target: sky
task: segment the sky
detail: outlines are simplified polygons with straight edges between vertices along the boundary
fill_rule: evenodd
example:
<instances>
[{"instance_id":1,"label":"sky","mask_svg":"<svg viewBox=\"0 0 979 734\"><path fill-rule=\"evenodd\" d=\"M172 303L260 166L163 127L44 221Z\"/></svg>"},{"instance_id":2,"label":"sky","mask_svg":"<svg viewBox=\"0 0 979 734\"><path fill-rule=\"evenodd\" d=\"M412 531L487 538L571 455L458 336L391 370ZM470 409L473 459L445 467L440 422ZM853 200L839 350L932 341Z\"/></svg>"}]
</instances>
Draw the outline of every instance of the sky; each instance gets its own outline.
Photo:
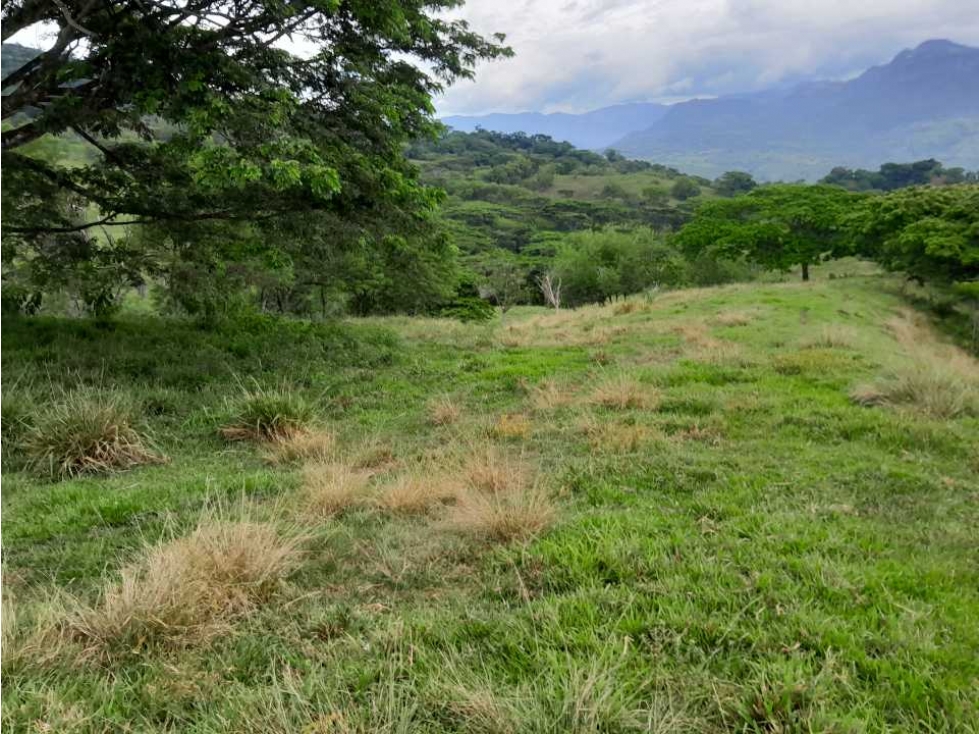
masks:
<instances>
[{"instance_id":1,"label":"sky","mask_svg":"<svg viewBox=\"0 0 979 734\"><path fill-rule=\"evenodd\" d=\"M516 57L479 65L475 82L458 81L436 103L440 115L532 111L578 112L623 102L678 100L745 92L812 79L849 79L870 66L886 62L902 50L936 37L979 47L979 0L469 0L456 14L481 33L505 32Z\"/></svg>"},{"instance_id":2,"label":"sky","mask_svg":"<svg viewBox=\"0 0 979 734\"><path fill-rule=\"evenodd\" d=\"M619 103L648 101L665 102L746 92L813 79L843 79L853 77L870 66L887 62L902 50L937 37L979 47L979 0L469 0L452 15L465 19L479 33L505 32L516 57L479 65L475 81L460 80L435 101L439 115L534 111L579 112ZM10 40L42 48L50 45L51 29L35 26Z\"/></svg>"}]
</instances>

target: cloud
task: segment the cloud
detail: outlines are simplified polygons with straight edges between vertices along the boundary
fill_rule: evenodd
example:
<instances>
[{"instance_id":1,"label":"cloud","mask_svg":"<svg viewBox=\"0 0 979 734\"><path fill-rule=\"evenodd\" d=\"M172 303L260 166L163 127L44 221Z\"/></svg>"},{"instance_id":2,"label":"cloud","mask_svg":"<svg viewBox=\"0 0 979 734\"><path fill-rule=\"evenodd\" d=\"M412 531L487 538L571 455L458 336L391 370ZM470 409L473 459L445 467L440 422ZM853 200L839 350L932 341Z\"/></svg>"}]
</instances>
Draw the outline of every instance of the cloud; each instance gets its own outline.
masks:
<instances>
[{"instance_id":1,"label":"cloud","mask_svg":"<svg viewBox=\"0 0 979 734\"><path fill-rule=\"evenodd\" d=\"M502 30L516 53L516 58L480 65L475 82L458 82L437 102L441 114L476 114L491 111L580 111L621 102L745 92L808 78L843 78L874 64L886 62L901 50L933 37L979 46L979 18L975 0L470 0L458 13L483 34Z\"/></svg>"}]
</instances>

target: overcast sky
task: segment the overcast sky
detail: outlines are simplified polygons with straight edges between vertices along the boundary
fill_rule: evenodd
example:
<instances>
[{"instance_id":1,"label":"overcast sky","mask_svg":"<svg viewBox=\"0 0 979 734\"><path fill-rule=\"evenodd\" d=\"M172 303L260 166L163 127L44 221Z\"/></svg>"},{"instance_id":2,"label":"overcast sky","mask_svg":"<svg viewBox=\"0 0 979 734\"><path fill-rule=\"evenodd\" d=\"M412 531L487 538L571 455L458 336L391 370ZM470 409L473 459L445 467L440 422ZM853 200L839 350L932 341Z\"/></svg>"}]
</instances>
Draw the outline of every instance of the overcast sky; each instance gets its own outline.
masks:
<instances>
[{"instance_id":1,"label":"overcast sky","mask_svg":"<svg viewBox=\"0 0 979 734\"><path fill-rule=\"evenodd\" d=\"M979 46L979 0L469 0L459 13L481 33L505 32L516 58L480 65L475 82L458 81L437 103L440 114L476 114L494 111L581 111L628 101L665 101L746 91L813 78L847 78L874 64L886 62L899 51L935 37Z\"/></svg>"}]
</instances>

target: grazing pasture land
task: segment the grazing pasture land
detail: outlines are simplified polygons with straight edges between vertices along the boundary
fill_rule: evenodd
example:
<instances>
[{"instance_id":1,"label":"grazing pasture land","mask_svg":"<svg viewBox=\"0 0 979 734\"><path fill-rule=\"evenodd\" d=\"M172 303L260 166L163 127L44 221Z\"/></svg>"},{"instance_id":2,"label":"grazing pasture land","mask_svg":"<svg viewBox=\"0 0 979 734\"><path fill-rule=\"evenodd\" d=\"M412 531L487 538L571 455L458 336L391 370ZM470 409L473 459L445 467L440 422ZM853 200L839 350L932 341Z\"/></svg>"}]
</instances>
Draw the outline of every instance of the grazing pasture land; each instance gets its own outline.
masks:
<instances>
[{"instance_id":1,"label":"grazing pasture land","mask_svg":"<svg viewBox=\"0 0 979 734\"><path fill-rule=\"evenodd\" d=\"M262 320L205 333L180 322L125 318L109 330L78 320L22 319L3 324L3 730L13 732L900 732L976 732L979 720L979 367L894 296L891 279L875 276L817 280L681 291L558 312L517 307L501 325L404 318L357 320L328 325Z\"/></svg>"}]
</instances>

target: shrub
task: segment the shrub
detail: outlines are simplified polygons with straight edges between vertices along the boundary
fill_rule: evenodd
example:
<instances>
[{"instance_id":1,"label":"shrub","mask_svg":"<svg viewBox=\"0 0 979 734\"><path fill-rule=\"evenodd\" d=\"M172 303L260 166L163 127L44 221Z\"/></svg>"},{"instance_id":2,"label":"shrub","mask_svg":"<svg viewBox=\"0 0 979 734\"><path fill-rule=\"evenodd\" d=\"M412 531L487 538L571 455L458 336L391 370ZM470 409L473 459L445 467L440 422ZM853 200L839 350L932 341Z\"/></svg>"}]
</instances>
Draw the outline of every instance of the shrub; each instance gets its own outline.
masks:
<instances>
[{"instance_id":1,"label":"shrub","mask_svg":"<svg viewBox=\"0 0 979 734\"><path fill-rule=\"evenodd\" d=\"M165 458L147 448L144 437L134 428L132 409L121 397L106 393L70 392L60 401L49 406L38 415L35 425L28 430L23 441L25 453L32 468L40 473L62 479L84 474L131 468L136 465L162 462Z\"/></svg>"},{"instance_id":2,"label":"shrub","mask_svg":"<svg viewBox=\"0 0 979 734\"><path fill-rule=\"evenodd\" d=\"M190 535L145 549L137 561L122 570L119 581L108 586L97 604L70 613L64 623L64 631L69 638L85 645L87 652L105 656L115 651L128 652L161 642L184 644L205 641L225 628L226 623L267 601L299 563L302 539L298 534L281 535L272 524L246 520L237 522L206 516Z\"/></svg>"},{"instance_id":3,"label":"shrub","mask_svg":"<svg viewBox=\"0 0 979 734\"><path fill-rule=\"evenodd\" d=\"M289 438L296 435L308 427L314 416L313 406L297 393L284 388L269 390L258 388L251 391L246 391L237 404L232 421L221 429L222 436L229 440L256 440L275 441Z\"/></svg>"}]
</instances>

